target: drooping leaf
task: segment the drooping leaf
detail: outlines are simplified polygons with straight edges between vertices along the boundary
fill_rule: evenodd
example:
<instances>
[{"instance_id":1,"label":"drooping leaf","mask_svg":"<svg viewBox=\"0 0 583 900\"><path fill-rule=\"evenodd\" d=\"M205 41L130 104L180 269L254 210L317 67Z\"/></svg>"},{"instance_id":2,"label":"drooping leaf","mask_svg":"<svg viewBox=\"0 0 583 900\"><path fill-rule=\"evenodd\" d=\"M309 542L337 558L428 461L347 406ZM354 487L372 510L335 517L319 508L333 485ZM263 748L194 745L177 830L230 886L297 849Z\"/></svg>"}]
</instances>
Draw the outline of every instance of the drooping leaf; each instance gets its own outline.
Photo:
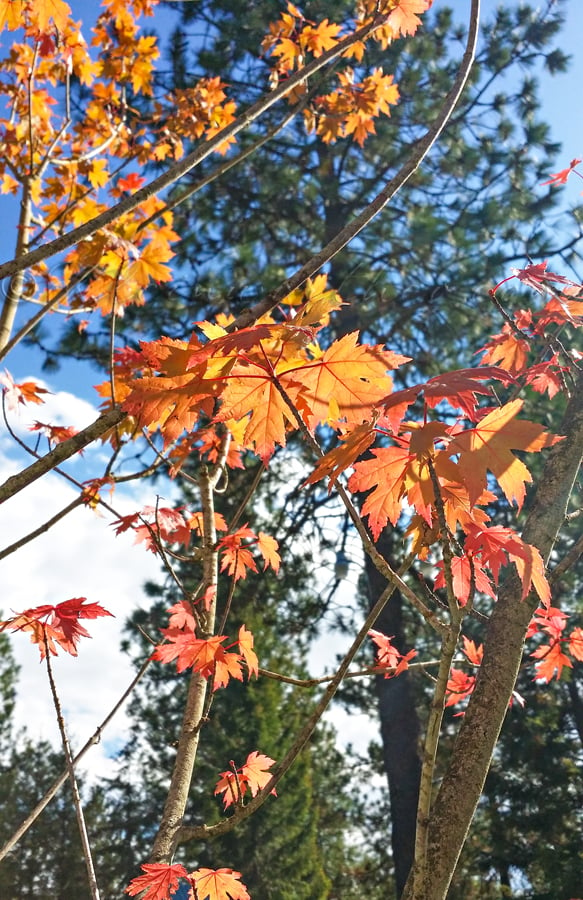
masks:
<instances>
[{"instance_id":1,"label":"drooping leaf","mask_svg":"<svg viewBox=\"0 0 583 900\"><path fill-rule=\"evenodd\" d=\"M516 418L523 404L522 400L514 400L488 414L476 428L465 431L451 438L449 453L459 453L458 467L461 479L468 489L470 500L474 504L487 485L487 471L493 472L509 502L515 501L520 510L525 497L525 485L533 480L526 466L513 454L512 450L537 452L556 443L561 438L550 435L541 425Z\"/></svg>"},{"instance_id":2,"label":"drooping leaf","mask_svg":"<svg viewBox=\"0 0 583 900\"><path fill-rule=\"evenodd\" d=\"M213 870L201 867L187 876L195 882L198 900L251 900L245 885L240 881L241 873L227 868ZM189 900L194 900L194 895L192 890L189 895Z\"/></svg>"}]
</instances>

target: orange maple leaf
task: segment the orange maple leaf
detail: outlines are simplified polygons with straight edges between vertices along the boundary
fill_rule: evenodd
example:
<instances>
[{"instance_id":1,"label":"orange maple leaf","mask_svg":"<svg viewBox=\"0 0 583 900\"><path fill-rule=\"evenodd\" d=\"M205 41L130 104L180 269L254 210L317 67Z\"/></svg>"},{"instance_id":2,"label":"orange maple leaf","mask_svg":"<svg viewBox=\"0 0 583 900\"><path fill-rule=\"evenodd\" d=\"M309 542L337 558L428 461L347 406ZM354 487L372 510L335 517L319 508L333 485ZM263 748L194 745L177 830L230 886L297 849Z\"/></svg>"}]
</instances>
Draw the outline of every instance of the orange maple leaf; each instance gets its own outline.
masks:
<instances>
[{"instance_id":1,"label":"orange maple leaf","mask_svg":"<svg viewBox=\"0 0 583 900\"><path fill-rule=\"evenodd\" d=\"M263 787L268 784L272 776L268 769L276 762L269 757L256 751L249 754L245 763L241 768L236 768L235 763L231 762L232 769L221 773L214 792L215 795L223 794L223 801L225 810L234 803L240 803L248 788L254 798ZM276 795L275 789L271 794Z\"/></svg>"},{"instance_id":2,"label":"orange maple leaf","mask_svg":"<svg viewBox=\"0 0 583 900\"><path fill-rule=\"evenodd\" d=\"M304 416L309 427L313 428L318 424L343 418L350 424L356 425L371 417L373 407L391 391L392 381L387 372L409 361L409 358L393 352L384 350L381 346L357 345L358 332L353 332L334 342L322 356L293 371L294 379L303 386L302 401L308 407Z\"/></svg>"},{"instance_id":3,"label":"orange maple leaf","mask_svg":"<svg viewBox=\"0 0 583 900\"><path fill-rule=\"evenodd\" d=\"M458 467L461 481L467 486L471 504L475 502L487 485L487 470L494 474L509 502L515 501L520 510L526 494L525 484L532 481L532 477L526 466L513 454L512 450L537 452L554 444L563 438L550 435L541 425L524 420L514 419L524 404L522 400L514 400L488 414L484 417L476 428L462 432L451 439L448 450L450 455L459 453Z\"/></svg>"},{"instance_id":4,"label":"orange maple leaf","mask_svg":"<svg viewBox=\"0 0 583 900\"><path fill-rule=\"evenodd\" d=\"M563 668L566 667L572 668L573 666L569 658L562 651L560 641L557 640L550 645L546 644L539 647L531 653L531 656L539 660L535 666L536 673L535 678L543 680L548 683L556 676L556 680L560 680Z\"/></svg>"},{"instance_id":5,"label":"orange maple leaf","mask_svg":"<svg viewBox=\"0 0 583 900\"><path fill-rule=\"evenodd\" d=\"M337 476L348 468L368 449L375 439L375 433L373 425L368 422L364 422L349 432L340 436L341 444L324 455L317 465L314 471L304 483L309 484L315 483L327 475L330 480L328 490L330 494Z\"/></svg>"},{"instance_id":6,"label":"orange maple leaf","mask_svg":"<svg viewBox=\"0 0 583 900\"><path fill-rule=\"evenodd\" d=\"M574 658L583 662L583 628L577 627L572 630L569 636L569 651Z\"/></svg>"},{"instance_id":7,"label":"orange maple leaf","mask_svg":"<svg viewBox=\"0 0 583 900\"><path fill-rule=\"evenodd\" d=\"M238 642L239 650L248 668L249 676L253 675L258 676L258 661L257 656L253 648L254 644L253 634L243 625L239 628Z\"/></svg>"},{"instance_id":8,"label":"orange maple leaf","mask_svg":"<svg viewBox=\"0 0 583 900\"><path fill-rule=\"evenodd\" d=\"M125 893L134 896L144 891L143 900L170 900L171 896L179 888L179 879L188 877L187 871L181 864L142 864L141 868L145 874L135 877L125 889Z\"/></svg>"},{"instance_id":9,"label":"orange maple leaf","mask_svg":"<svg viewBox=\"0 0 583 900\"><path fill-rule=\"evenodd\" d=\"M244 445L255 450L264 461L273 454L276 443L284 447L286 440L286 423L297 428L293 414L274 382L274 377L266 367L250 361L238 364L232 369L230 378L222 396L223 403L218 418L219 422L229 419L238 420L249 415L244 435ZM293 389L292 381L288 378L286 384L286 390L291 400L296 400L298 388Z\"/></svg>"},{"instance_id":10,"label":"orange maple leaf","mask_svg":"<svg viewBox=\"0 0 583 900\"><path fill-rule=\"evenodd\" d=\"M234 578L235 582L246 577L248 569L257 573L257 567L251 551L248 544L242 542L256 539L255 533L247 526L243 526L220 540L217 546L221 554L221 571L225 571Z\"/></svg>"},{"instance_id":11,"label":"orange maple leaf","mask_svg":"<svg viewBox=\"0 0 583 900\"><path fill-rule=\"evenodd\" d=\"M476 666L480 666L483 658L483 644L477 644L472 640L463 635L462 634L463 646L463 651L469 662Z\"/></svg>"},{"instance_id":12,"label":"orange maple leaf","mask_svg":"<svg viewBox=\"0 0 583 900\"><path fill-rule=\"evenodd\" d=\"M372 450L374 458L357 463L354 467L355 471L349 479L348 486L353 493L374 489L365 500L361 512L363 516L367 516L373 535L376 541L388 521L395 525L401 513L405 473L410 464L412 457L408 448L391 447Z\"/></svg>"},{"instance_id":13,"label":"orange maple leaf","mask_svg":"<svg viewBox=\"0 0 583 900\"><path fill-rule=\"evenodd\" d=\"M7 407L11 411L15 411L21 405L32 402L32 403L41 404L45 402L41 395L52 393L33 381L28 381L20 383L15 383L9 372L5 371L0 377L0 383Z\"/></svg>"},{"instance_id":14,"label":"orange maple leaf","mask_svg":"<svg viewBox=\"0 0 583 900\"><path fill-rule=\"evenodd\" d=\"M421 22L419 15L425 13L431 5L432 0L397 0L397 2L388 16L387 22L391 29L395 38L402 36L415 34Z\"/></svg>"},{"instance_id":15,"label":"orange maple leaf","mask_svg":"<svg viewBox=\"0 0 583 900\"><path fill-rule=\"evenodd\" d=\"M195 883L197 896L206 900L251 900L245 885L240 881L241 873L228 868L213 870L206 868L201 868L187 875ZM191 890L188 900L194 900L194 895Z\"/></svg>"},{"instance_id":16,"label":"orange maple leaf","mask_svg":"<svg viewBox=\"0 0 583 900\"><path fill-rule=\"evenodd\" d=\"M26 0L0 0L0 32L6 27L9 30L16 30L25 25L25 18L24 16L26 4Z\"/></svg>"},{"instance_id":17,"label":"orange maple leaf","mask_svg":"<svg viewBox=\"0 0 583 900\"><path fill-rule=\"evenodd\" d=\"M278 542L272 537L260 531L257 536L257 547L264 560L264 571L269 565L277 573L279 570L281 558L278 552Z\"/></svg>"}]
</instances>

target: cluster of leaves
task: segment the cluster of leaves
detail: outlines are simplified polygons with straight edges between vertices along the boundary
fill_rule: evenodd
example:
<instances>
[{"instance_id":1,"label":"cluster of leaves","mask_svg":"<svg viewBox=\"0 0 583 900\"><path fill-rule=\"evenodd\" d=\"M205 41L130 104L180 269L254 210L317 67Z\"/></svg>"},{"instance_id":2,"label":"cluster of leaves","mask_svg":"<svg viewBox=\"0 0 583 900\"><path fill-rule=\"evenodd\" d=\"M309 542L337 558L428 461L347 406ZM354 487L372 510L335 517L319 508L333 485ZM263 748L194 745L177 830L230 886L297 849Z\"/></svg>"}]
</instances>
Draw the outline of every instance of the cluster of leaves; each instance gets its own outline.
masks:
<instances>
[{"instance_id":1,"label":"cluster of leaves","mask_svg":"<svg viewBox=\"0 0 583 900\"><path fill-rule=\"evenodd\" d=\"M179 887L181 879L187 879L190 885L189 900L197 900L201 897L211 900L251 900L244 884L240 881L241 873L225 868L214 870L202 868L190 873L180 864L167 865L161 864L145 864L141 867L145 873L133 879L126 891L131 897L143 893L144 900L169 900Z\"/></svg>"},{"instance_id":2,"label":"cluster of leaves","mask_svg":"<svg viewBox=\"0 0 583 900\"><path fill-rule=\"evenodd\" d=\"M315 132L326 144L350 135L362 147L368 135L375 133L374 118L383 115L390 116L390 106L398 103L399 93L392 74L385 74L380 66L369 75L359 80L353 69L347 66L337 74L335 88L327 94L310 99L304 110L304 120L308 132ZM271 75L271 84L276 85L293 71L304 66L308 58L317 58L347 36L342 27L325 19L318 24L305 18L298 8L288 1L287 10L276 23L272 24L262 46L277 61ZM359 2L353 25L355 30L365 29L373 24L384 20L383 26L374 30L373 37L383 47L401 36L414 34L421 22L418 15L423 13L431 6L431 0L388 0L384 3ZM365 51L365 40L358 40L345 50L343 56L361 62ZM307 86L301 83L289 95L289 102L305 100L307 93Z\"/></svg>"},{"instance_id":3,"label":"cluster of leaves","mask_svg":"<svg viewBox=\"0 0 583 900\"><path fill-rule=\"evenodd\" d=\"M57 645L73 656L77 656L77 645L81 637L90 637L89 633L80 623L79 619L92 619L113 615L97 603L88 603L86 598L76 598L54 605L44 605L25 610L0 623L0 631L6 630L28 633L32 642L38 645L42 659L49 653L57 656Z\"/></svg>"}]
</instances>

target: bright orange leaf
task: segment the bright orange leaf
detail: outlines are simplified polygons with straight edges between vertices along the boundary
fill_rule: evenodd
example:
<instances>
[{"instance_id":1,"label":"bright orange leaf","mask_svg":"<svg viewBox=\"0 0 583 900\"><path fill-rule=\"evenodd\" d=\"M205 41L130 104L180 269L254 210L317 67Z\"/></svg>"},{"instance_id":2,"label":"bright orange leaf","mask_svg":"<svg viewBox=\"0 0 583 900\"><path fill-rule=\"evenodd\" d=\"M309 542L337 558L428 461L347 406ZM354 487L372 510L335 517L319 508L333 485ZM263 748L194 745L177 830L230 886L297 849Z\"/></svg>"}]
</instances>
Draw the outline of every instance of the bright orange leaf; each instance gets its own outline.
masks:
<instances>
[{"instance_id":1,"label":"bright orange leaf","mask_svg":"<svg viewBox=\"0 0 583 900\"><path fill-rule=\"evenodd\" d=\"M201 868L189 874L189 878L195 882L198 900L236 900L252 900L244 884L240 881L241 873L227 868L215 870ZM192 890L189 896L189 900L195 900Z\"/></svg>"},{"instance_id":2,"label":"bright orange leaf","mask_svg":"<svg viewBox=\"0 0 583 900\"><path fill-rule=\"evenodd\" d=\"M561 438L550 435L540 424L515 419L523 404L522 400L515 400L495 410L482 419L477 427L460 433L451 439L449 446L449 455L459 453L458 467L461 481L467 486L471 503L475 502L487 485L487 470L494 474L509 502L515 501L520 510L525 497L525 484L533 480L525 464L513 454L512 450L537 452L556 443Z\"/></svg>"}]
</instances>

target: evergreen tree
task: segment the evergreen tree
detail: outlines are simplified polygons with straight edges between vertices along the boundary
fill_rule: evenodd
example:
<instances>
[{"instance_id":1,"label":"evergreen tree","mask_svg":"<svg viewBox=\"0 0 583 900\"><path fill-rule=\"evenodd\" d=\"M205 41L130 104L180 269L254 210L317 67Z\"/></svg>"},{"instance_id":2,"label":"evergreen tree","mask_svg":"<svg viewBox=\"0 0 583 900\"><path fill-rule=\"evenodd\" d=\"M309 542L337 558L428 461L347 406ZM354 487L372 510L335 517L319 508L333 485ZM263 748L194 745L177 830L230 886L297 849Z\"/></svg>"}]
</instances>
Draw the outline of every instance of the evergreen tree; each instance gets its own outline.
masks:
<instances>
[{"instance_id":1,"label":"evergreen tree","mask_svg":"<svg viewBox=\"0 0 583 900\"><path fill-rule=\"evenodd\" d=\"M10 900L76 900L87 894L87 878L73 805L66 785L0 865L0 897ZM64 757L45 741L32 740L24 730L15 731L12 719L18 672L7 635L0 635L0 798L0 846L4 844L46 792L64 766ZM88 818L90 828L93 823L90 808Z\"/></svg>"}]
</instances>

